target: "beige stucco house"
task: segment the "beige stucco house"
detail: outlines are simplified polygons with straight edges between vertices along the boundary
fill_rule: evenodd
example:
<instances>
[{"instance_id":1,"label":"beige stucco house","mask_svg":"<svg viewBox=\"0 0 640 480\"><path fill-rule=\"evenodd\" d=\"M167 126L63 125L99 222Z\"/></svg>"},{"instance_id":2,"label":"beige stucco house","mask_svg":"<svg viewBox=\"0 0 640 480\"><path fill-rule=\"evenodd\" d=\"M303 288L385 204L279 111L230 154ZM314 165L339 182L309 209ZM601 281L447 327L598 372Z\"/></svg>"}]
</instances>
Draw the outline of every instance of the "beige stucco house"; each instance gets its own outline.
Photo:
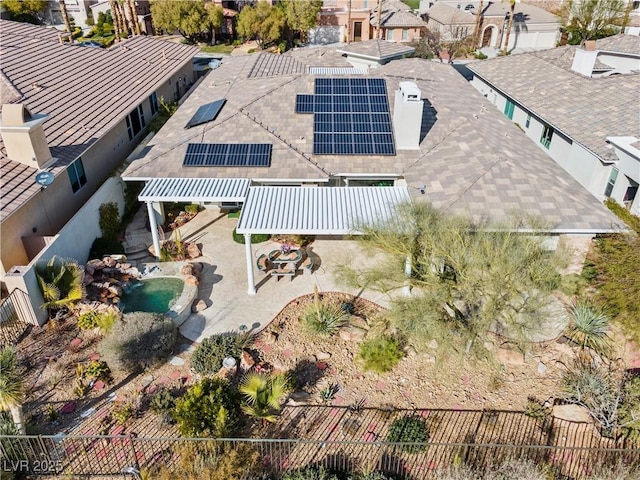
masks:
<instances>
[{"instance_id":1,"label":"beige stucco house","mask_svg":"<svg viewBox=\"0 0 640 480\"><path fill-rule=\"evenodd\" d=\"M15 265L27 265L97 189L139 142L158 110L161 99L172 101L180 99L196 79L191 60L198 48L141 36L131 38L106 50L60 43L57 30L21 23L0 21L1 66L0 159L0 232L1 236L0 275L4 276ZM51 177L51 183L45 186L38 184L35 177L40 173L40 177Z\"/></svg>"}]
</instances>

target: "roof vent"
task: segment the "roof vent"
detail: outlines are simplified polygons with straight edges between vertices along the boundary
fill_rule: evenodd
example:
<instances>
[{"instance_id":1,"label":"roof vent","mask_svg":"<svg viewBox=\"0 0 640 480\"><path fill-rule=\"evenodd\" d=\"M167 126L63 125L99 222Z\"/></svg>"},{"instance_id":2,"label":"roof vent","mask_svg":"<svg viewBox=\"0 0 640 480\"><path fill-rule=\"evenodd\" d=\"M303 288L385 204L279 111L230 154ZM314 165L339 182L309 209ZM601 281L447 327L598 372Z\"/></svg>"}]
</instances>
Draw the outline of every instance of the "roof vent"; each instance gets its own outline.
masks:
<instances>
[{"instance_id":1,"label":"roof vent","mask_svg":"<svg viewBox=\"0 0 640 480\"><path fill-rule=\"evenodd\" d=\"M584 48L577 48L575 49L573 61L571 69L576 72L587 77L591 77L592 76L597 57L599 52L595 48L595 42L591 43L588 40L585 44Z\"/></svg>"},{"instance_id":2,"label":"roof vent","mask_svg":"<svg viewBox=\"0 0 640 480\"><path fill-rule=\"evenodd\" d=\"M397 149L402 150L418 150L420 143L420 137L423 109L423 103L421 97L421 92L417 85L413 82L404 81L399 83L399 89L395 92L394 115L394 129Z\"/></svg>"},{"instance_id":3,"label":"roof vent","mask_svg":"<svg viewBox=\"0 0 640 480\"><path fill-rule=\"evenodd\" d=\"M42 168L53 159L52 158L43 128L43 124L50 116L46 114L40 114L32 115L24 104L4 104L2 108L2 114L0 124L0 133L5 146L8 158L35 168Z\"/></svg>"}]
</instances>

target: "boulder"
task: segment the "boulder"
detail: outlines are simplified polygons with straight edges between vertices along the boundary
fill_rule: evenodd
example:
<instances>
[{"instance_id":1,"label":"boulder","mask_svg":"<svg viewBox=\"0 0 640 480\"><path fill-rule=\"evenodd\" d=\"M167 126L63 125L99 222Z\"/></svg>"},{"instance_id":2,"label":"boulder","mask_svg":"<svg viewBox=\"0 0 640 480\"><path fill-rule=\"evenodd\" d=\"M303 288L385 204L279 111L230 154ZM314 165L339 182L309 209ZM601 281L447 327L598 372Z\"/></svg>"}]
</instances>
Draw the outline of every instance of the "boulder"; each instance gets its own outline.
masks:
<instances>
[{"instance_id":1,"label":"boulder","mask_svg":"<svg viewBox=\"0 0 640 480\"><path fill-rule=\"evenodd\" d=\"M201 256L201 252L196 243L189 243L187 246L186 250L187 258L193 259Z\"/></svg>"},{"instance_id":2,"label":"boulder","mask_svg":"<svg viewBox=\"0 0 640 480\"><path fill-rule=\"evenodd\" d=\"M89 275L92 275L96 272L95 271L94 267L93 267L88 264L85 267L85 273Z\"/></svg>"},{"instance_id":3,"label":"boulder","mask_svg":"<svg viewBox=\"0 0 640 480\"><path fill-rule=\"evenodd\" d=\"M88 262L87 261L86 267L88 267L94 270L99 270L104 269L105 265L103 261L98 259L93 259Z\"/></svg>"},{"instance_id":4,"label":"boulder","mask_svg":"<svg viewBox=\"0 0 640 480\"><path fill-rule=\"evenodd\" d=\"M114 285L110 285L107 290L108 290L109 293L119 297L120 295L121 297L123 293L123 289L119 285L113 284Z\"/></svg>"},{"instance_id":5,"label":"boulder","mask_svg":"<svg viewBox=\"0 0 640 480\"><path fill-rule=\"evenodd\" d=\"M192 304L192 305L191 309L192 313L198 313L208 308L204 300L200 299L195 299Z\"/></svg>"},{"instance_id":6,"label":"boulder","mask_svg":"<svg viewBox=\"0 0 640 480\"><path fill-rule=\"evenodd\" d=\"M592 423L592 418L589 414L587 410L583 407L579 405L571 404L565 405L555 405L552 409L552 415L557 418L569 421L581 423Z\"/></svg>"},{"instance_id":7,"label":"boulder","mask_svg":"<svg viewBox=\"0 0 640 480\"><path fill-rule=\"evenodd\" d=\"M93 276L85 272L83 280L83 284L86 286L90 285L94 280Z\"/></svg>"},{"instance_id":8,"label":"boulder","mask_svg":"<svg viewBox=\"0 0 640 480\"><path fill-rule=\"evenodd\" d=\"M355 326L350 325L340 329L339 334L341 339L347 341L355 342L359 342L363 341L365 337L367 332L363 329Z\"/></svg>"},{"instance_id":9,"label":"boulder","mask_svg":"<svg viewBox=\"0 0 640 480\"><path fill-rule=\"evenodd\" d=\"M183 275L189 276L194 274L193 266L190 264L184 264L180 269L180 274Z\"/></svg>"},{"instance_id":10,"label":"boulder","mask_svg":"<svg viewBox=\"0 0 640 480\"><path fill-rule=\"evenodd\" d=\"M130 268L131 268L132 265L129 263L117 263L115 267L121 270L126 270Z\"/></svg>"},{"instance_id":11,"label":"boulder","mask_svg":"<svg viewBox=\"0 0 640 480\"><path fill-rule=\"evenodd\" d=\"M185 284L191 286L196 286L199 284L198 280L195 276L191 275L188 275L184 280Z\"/></svg>"},{"instance_id":12,"label":"boulder","mask_svg":"<svg viewBox=\"0 0 640 480\"><path fill-rule=\"evenodd\" d=\"M271 345L277 342L278 338L278 336L276 332L271 331L266 334L266 335L264 339L264 343L268 345Z\"/></svg>"},{"instance_id":13,"label":"boulder","mask_svg":"<svg viewBox=\"0 0 640 480\"><path fill-rule=\"evenodd\" d=\"M255 361L251 354L247 351L243 349L241 356L241 360L240 365L243 370L249 370L255 365Z\"/></svg>"},{"instance_id":14,"label":"boulder","mask_svg":"<svg viewBox=\"0 0 640 480\"><path fill-rule=\"evenodd\" d=\"M117 260L111 257L104 257L102 260L105 266L111 268L117 267L116 266L118 262L117 261Z\"/></svg>"},{"instance_id":15,"label":"boulder","mask_svg":"<svg viewBox=\"0 0 640 480\"><path fill-rule=\"evenodd\" d=\"M547 370L547 366L542 362L540 361L537 366L537 370L538 374L543 375L545 374Z\"/></svg>"},{"instance_id":16,"label":"boulder","mask_svg":"<svg viewBox=\"0 0 640 480\"><path fill-rule=\"evenodd\" d=\"M141 275L137 267L132 267L122 272L124 273L131 276L136 278L140 278L142 276Z\"/></svg>"},{"instance_id":17,"label":"boulder","mask_svg":"<svg viewBox=\"0 0 640 480\"><path fill-rule=\"evenodd\" d=\"M439 345L436 339L432 339L428 344L427 346L428 348L433 350L437 350Z\"/></svg>"}]
</instances>

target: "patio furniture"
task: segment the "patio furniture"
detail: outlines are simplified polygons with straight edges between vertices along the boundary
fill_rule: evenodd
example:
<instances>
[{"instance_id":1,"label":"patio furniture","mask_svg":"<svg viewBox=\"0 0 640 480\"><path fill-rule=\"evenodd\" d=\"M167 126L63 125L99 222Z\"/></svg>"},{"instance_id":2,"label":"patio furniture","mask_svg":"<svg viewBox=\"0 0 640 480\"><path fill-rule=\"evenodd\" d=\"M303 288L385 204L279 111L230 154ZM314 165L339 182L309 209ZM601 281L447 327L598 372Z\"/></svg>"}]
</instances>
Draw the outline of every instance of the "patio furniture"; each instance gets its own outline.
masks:
<instances>
[{"instance_id":1,"label":"patio furniture","mask_svg":"<svg viewBox=\"0 0 640 480\"><path fill-rule=\"evenodd\" d=\"M313 257L311 255L307 254L305 260L301 263L301 267L305 273L309 272L309 274L313 273L313 269L314 263Z\"/></svg>"},{"instance_id":2,"label":"patio furniture","mask_svg":"<svg viewBox=\"0 0 640 480\"><path fill-rule=\"evenodd\" d=\"M277 282L278 281L283 277L287 276L289 279L291 281L295 275L295 269L283 268L276 268L270 271L271 275L276 277Z\"/></svg>"},{"instance_id":3,"label":"patio furniture","mask_svg":"<svg viewBox=\"0 0 640 480\"><path fill-rule=\"evenodd\" d=\"M269 270L271 266L266 254L263 254L258 257L256 264L257 268L260 273L265 274Z\"/></svg>"},{"instance_id":4,"label":"patio furniture","mask_svg":"<svg viewBox=\"0 0 640 480\"><path fill-rule=\"evenodd\" d=\"M279 265L281 269L291 264L293 265L294 269L296 268L298 263L302 258L302 252L298 249L292 249L289 253L284 253L280 250L272 250L268 255L268 259L275 265Z\"/></svg>"}]
</instances>

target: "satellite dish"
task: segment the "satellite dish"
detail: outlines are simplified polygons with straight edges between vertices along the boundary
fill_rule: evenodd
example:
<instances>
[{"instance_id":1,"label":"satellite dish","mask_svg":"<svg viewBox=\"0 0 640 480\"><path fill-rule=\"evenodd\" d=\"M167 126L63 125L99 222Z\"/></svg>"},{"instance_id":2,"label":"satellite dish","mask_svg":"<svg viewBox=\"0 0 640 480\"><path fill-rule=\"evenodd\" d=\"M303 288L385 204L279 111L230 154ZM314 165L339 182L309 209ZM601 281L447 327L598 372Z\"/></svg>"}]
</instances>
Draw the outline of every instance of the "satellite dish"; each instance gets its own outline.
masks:
<instances>
[{"instance_id":1,"label":"satellite dish","mask_svg":"<svg viewBox=\"0 0 640 480\"><path fill-rule=\"evenodd\" d=\"M38 173L37 173L35 177L35 182L45 187L49 185L53 182L55 178L53 174L54 173L43 171Z\"/></svg>"}]
</instances>

